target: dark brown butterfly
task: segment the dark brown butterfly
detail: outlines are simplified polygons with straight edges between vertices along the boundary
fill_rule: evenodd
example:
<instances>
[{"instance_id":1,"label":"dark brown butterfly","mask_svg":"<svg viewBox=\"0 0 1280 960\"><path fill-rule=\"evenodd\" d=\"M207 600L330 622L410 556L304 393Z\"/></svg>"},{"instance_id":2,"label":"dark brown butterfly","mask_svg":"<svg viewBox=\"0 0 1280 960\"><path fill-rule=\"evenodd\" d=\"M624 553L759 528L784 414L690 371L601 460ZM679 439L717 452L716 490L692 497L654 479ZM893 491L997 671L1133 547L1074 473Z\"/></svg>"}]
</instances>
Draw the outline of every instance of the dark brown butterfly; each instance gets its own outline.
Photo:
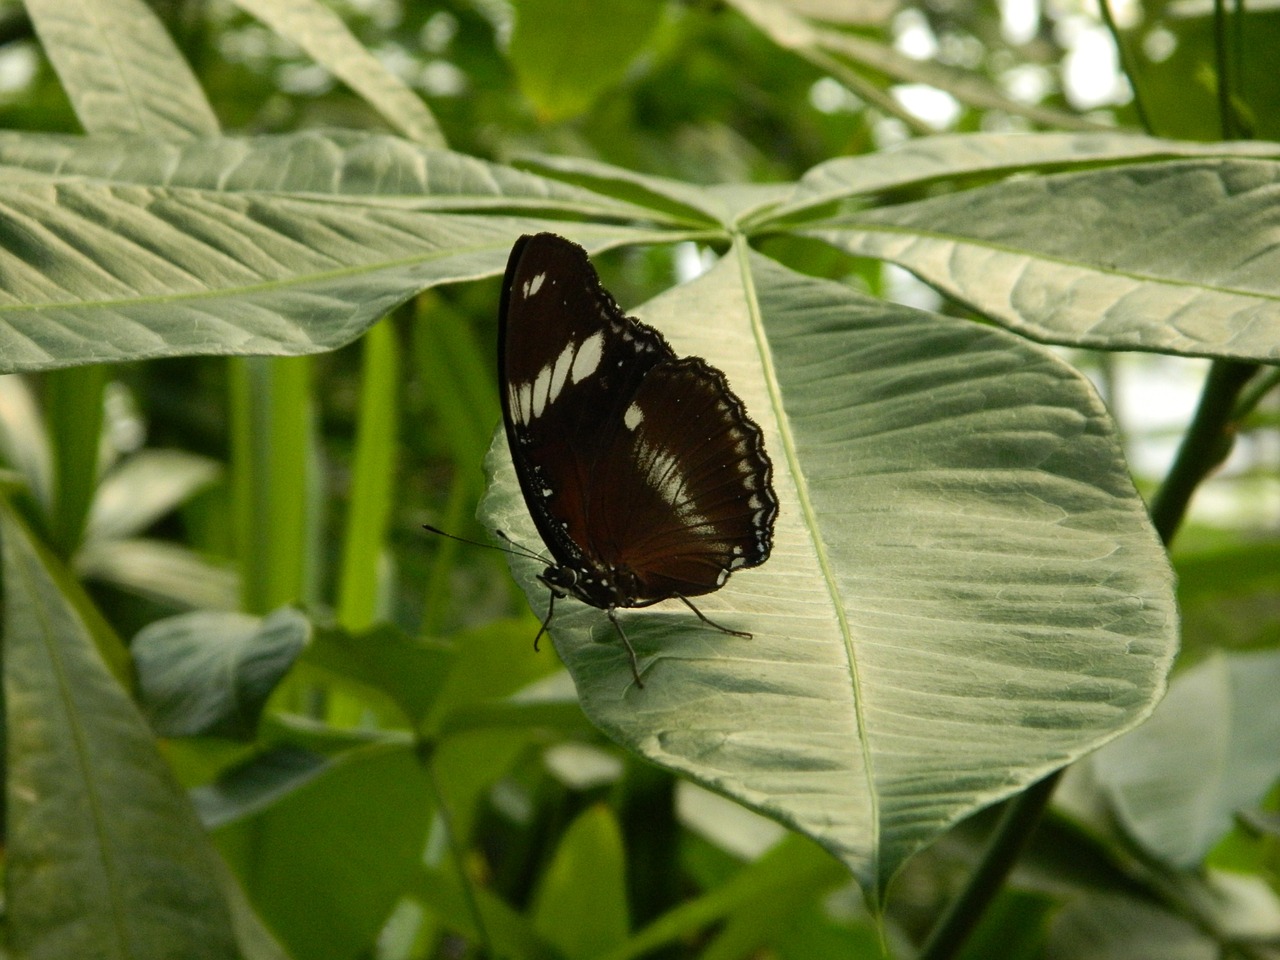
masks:
<instances>
[{"instance_id":1,"label":"dark brown butterfly","mask_svg":"<svg viewBox=\"0 0 1280 960\"><path fill-rule=\"evenodd\" d=\"M539 638L551 622L555 599L570 596L607 612L629 654L637 685L642 686L636 655L616 615L617 609L648 606L669 599L681 599L706 623L729 634L748 636L709 621L688 599L720 589L733 571L759 565L769 557L778 505L762 435L721 372L698 357L678 357L657 330L623 314L579 246L553 233L522 236L512 248L503 286L499 330L499 378L505 429L524 500L553 561L539 577L553 595Z\"/></svg>"}]
</instances>

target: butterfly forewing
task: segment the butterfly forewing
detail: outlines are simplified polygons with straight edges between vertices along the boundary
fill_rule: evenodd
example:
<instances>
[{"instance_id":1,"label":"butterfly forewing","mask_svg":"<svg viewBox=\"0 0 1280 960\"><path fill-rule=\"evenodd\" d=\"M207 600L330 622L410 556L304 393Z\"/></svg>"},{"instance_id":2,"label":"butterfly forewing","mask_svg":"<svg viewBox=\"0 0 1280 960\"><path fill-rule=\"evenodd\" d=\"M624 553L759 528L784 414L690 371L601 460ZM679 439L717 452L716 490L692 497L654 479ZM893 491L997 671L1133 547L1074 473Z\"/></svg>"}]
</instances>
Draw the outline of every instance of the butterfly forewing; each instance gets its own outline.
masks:
<instances>
[{"instance_id":1,"label":"butterfly forewing","mask_svg":"<svg viewBox=\"0 0 1280 960\"><path fill-rule=\"evenodd\" d=\"M504 283L499 335L502 400L507 437L523 493L542 538L560 562L578 560L589 553L589 481L612 430L649 368L675 354L657 331L625 317L599 281L582 248L551 233L522 237L513 249Z\"/></svg>"}]
</instances>

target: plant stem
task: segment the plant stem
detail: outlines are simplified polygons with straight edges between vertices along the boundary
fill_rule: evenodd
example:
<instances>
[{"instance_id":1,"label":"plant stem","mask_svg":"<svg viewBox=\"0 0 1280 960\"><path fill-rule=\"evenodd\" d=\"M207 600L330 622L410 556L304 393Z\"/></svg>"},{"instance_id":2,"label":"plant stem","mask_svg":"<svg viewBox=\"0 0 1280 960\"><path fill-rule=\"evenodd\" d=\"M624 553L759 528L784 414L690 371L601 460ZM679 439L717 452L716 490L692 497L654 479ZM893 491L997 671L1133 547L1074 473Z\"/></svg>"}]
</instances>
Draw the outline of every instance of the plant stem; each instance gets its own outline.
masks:
<instances>
[{"instance_id":1,"label":"plant stem","mask_svg":"<svg viewBox=\"0 0 1280 960\"><path fill-rule=\"evenodd\" d=\"M1235 361L1219 360L1214 362L1207 377L1196 412L1179 448L1172 467L1150 505L1150 515L1156 530L1165 546L1170 543L1180 524L1195 490L1207 475L1227 458L1234 442L1235 433L1233 411L1240 392L1258 369L1257 365Z\"/></svg>"},{"instance_id":2,"label":"plant stem","mask_svg":"<svg viewBox=\"0 0 1280 960\"><path fill-rule=\"evenodd\" d=\"M1034 784L1018 796L1009 801L996 826L982 859L962 892L952 903L932 931L919 956L919 960L944 960L957 954L965 941L981 919L988 905L998 892L1049 801L1062 774L1060 770Z\"/></svg>"},{"instance_id":3,"label":"plant stem","mask_svg":"<svg viewBox=\"0 0 1280 960\"><path fill-rule=\"evenodd\" d=\"M1149 132L1152 128L1145 107L1134 62L1114 17L1108 0L1101 0L1099 6L1102 19L1116 46L1122 70L1129 82L1133 95L1133 103L1140 127Z\"/></svg>"},{"instance_id":4,"label":"plant stem","mask_svg":"<svg viewBox=\"0 0 1280 960\"><path fill-rule=\"evenodd\" d=\"M1258 365L1220 359L1214 362L1206 379L1197 409L1179 448L1175 461L1150 506L1151 520L1161 540L1167 547L1180 525L1194 491L1203 479L1226 459L1234 442L1237 402L1243 389L1258 370ZM1008 804L992 834L982 859L965 887L936 924L919 955L919 960L944 960L957 955L1005 880L1047 805L1061 776L1060 770L1033 785Z\"/></svg>"}]
</instances>

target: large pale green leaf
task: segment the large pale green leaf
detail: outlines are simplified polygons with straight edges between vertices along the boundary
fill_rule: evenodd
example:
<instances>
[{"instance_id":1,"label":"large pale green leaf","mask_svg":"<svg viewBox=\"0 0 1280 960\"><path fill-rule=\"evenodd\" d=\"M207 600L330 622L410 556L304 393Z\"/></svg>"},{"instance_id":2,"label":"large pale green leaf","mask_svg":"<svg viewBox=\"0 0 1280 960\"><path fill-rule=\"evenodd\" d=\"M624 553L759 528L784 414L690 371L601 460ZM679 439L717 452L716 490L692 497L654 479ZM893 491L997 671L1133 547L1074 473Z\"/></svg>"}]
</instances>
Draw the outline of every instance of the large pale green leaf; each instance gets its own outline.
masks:
<instances>
[{"instance_id":1,"label":"large pale green leaf","mask_svg":"<svg viewBox=\"0 0 1280 960\"><path fill-rule=\"evenodd\" d=\"M1116 131L1104 133L979 134L942 135L910 140L875 153L835 158L811 168L797 183L793 196L774 215L789 214L826 203L898 189L919 188L938 181L1000 176L1019 171L1051 170L1082 165L1110 164L1178 157L1274 157L1280 154L1280 144L1242 142L1209 144L1165 140Z\"/></svg>"},{"instance_id":2,"label":"large pale green leaf","mask_svg":"<svg viewBox=\"0 0 1280 960\"><path fill-rule=\"evenodd\" d=\"M1132 165L1005 182L965 192L847 215L814 234L847 251L892 260L986 316L1040 341L1110 350L1135 350L1265 361L1280 358L1280 249L1275 237L1280 220L1280 161L1257 159L1215 159Z\"/></svg>"},{"instance_id":3,"label":"large pale green leaf","mask_svg":"<svg viewBox=\"0 0 1280 960\"><path fill-rule=\"evenodd\" d=\"M846 862L871 895L879 895L905 858L965 815L1024 787L1145 718L1160 695L1175 643L1176 623L1168 564L1127 475L1111 422L1085 379L1052 355L1003 332L870 300L840 285L803 277L738 247L709 274L656 300L639 312L667 334L678 352L702 355L723 368L765 432L781 504L772 559L760 568L736 573L725 588L698 601L709 617L755 635L741 640L709 630L678 603L620 614L639 654L646 687L635 687L624 653L603 612L568 600L558 607L552 633L591 719L619 743L812 836ZM537 546L501 440L490 462L496 478L483 510L488 524ZM512 560L537 612L545 611L546 589L531 581L539 563Z\"/></svg>"},{"instance_id":4,"label":"large pale green leaf","mask_svg":"<svg viewBox=\"0 0 1280 960\"><path fill-rule=\"evenodd\" d=\"M84 183L225 192L240 195L299 195L348 203L360 201L387 207L438 210L573 209L599 216L638 214L644 210L584 190L461 154L427 148L389 136L339 130L327 130L251 138L216 137L181 142L152 137L88 137L0 132L0 171L6 184L34 182L52 185Z\"/></svg>"},{"instance_id":5,"label":"large pale green leaf","mask_svg":"<svg viewBox=\"0 0 1280 960\"><path fill-rule=\"evenodd\" d=\"M7 772L6 914L15 955L34 960L75 958L228 960L238 957L227 904L219 887L219 866L187 799L173 779L142 716L98 656L87 626L60 588L55 562L36 544L7 505L0 505L4 576L4 686L6 706Z\"/></svg>"},{"instance_id":6,"label":"large pale green leaf","mask_svg":"<svg viewBox=\"0 0 1280 960\"><path fill-rule=\"evenodd\" d=\"M455 154L422 150L389 138L315 134L294 138L171 145L144 139L102 141L38 137L0 138L0 368L14 370L186 354L301 354L330 349L352 340L389 309L427 286L499 273L518 234L540 228L563 229L561 223L499 214L503 207L626 215L631 206ZM595 249L634 240L670 237L666 231L579 224L573 235ZM465 216L423 211L429 206L491 211Z\"/></svg>"},{"instance_id":7,"label":"large pale green leaf","mask_svg":"<svg viewBox=\"0 0 1280 960\"><path fill-rule=\"evenodd\" d=\"M1230 828L1237 812L1256 803L1280 776L1280 714L1275 705L1276 690L1280 690L1280 653L1269 651L1213 657L1179 676L1147 724L1103 749L1091 759L1095 775L1124 828L1156 857L1187 870L1200 864L1213 846Z\"/></svg>"},{"instance_id":8,"label":"large pale green leaf","mask_svg":"<svg viewBox=\"0 0 1280 960\"><path fill-rule=\"evenodd\" d=\"M176 139L217 134L219 124L198 82L157 16L143 0L26 0L25 7L85 130L98 133L146 133Z\"/></svg>"}]
</instances>

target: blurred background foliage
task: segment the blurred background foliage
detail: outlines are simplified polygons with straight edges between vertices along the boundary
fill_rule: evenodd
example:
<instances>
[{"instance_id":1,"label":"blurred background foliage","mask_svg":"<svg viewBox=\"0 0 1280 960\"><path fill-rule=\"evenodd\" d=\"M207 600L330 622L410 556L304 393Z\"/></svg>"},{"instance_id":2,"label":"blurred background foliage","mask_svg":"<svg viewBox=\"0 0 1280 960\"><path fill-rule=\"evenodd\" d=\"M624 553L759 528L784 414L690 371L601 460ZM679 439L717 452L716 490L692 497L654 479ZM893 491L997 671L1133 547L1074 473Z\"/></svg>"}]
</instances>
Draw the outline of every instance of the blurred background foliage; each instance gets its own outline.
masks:
<instances>
[{"instance_id":1,"label":"blurred background foliage","mask_svg":"<svg viewBox=\"0 0 1280 960\"><path fill-rule=\"evenodd\" d=\"M1233 93L1224 118L1215 82L1220 46L1209 0L1114 4L1115 34L1088 2L922 3L519 0L424 3L373 0L331 4L361 42L427 101L453 150L509 163L528 153L580 156L695 183L790 181L829 157L866 152L927 133L1124 126L1178 139L1280 138L1280 13L1251 13L1226 36ZM443 702L469 703L554 673L554 654L528 649L538 623L512 585L501 556L423 534L423 522L484 540L472 514L484 484L480 461L499 419L493 365L498 280L429 291L382 323L381 354L366 340L330 354L263 365L217 358L166 360L104 369L101 430L53 375L0 380L0 445L10 466L68 446L58 439L73 428L90 433L90 520L84 538L44 531L75 564L116 633L128 638L163 616L202 608L264 613L290 602L333 615L348 630L387 629L468 660ZM565 957L604 955L632 930L666 917L646 956L879 956L881 935L840 868L795 838L777 846L779 828L620 754L582 723L560 719L546 731L470 731L465 747L440 753L434 788L418 768L393 758L352 784L301 764L289 774L312 784L269 812L291 857L249 889L256 905L297 956L457 957L475 949L474 906L446 869L423 875L417 897L389 905L362 887L392 889L426 842L428 863L447 861L440 818L473 842L463 857L467 871L513 911L527 911L540 942ZM1184 614L1184 668L1218 651L1274 650L1280 640L1280 445L1274 396L1243 425L1233 458L1202 493L1174 548ZM196 72L226 132L267 133L321 126L380 129L378 116L291 43L227 1L165 0L153 5ZM1036 836L1027 872L1054 872L1055 884L1026 884L1004 892L965 956L1112 956L1079 949L1085 919L1059 913L1062 887L1087 892L1090 924L1111 909L1132 924L1134 876L1122 847L1055 818ZM1070 358L1092 376L1122 428L1140 488L1148 493L1162 476L1192 408L1205 363L1168 357L1075 353ZM0 3L0 127L72 133L80 128L19 3ZM294 519L266 535L229 524L240 480L233 409L266 391L288 412L288 426L270 437L280 473L274 496ZM921 936L969 867L990 816L978 816L914 862L895 889L887 929L891 949ZM324 671L345 657L335 639L274 693L270 723L298 726L300 716L354 732L395 713L366 689L353 691ZM395 471L373 605L344 605L343 542L353 534L351 488L361 468ZM808 273L841 278L888 298L962 314L902 272L796 240L775 240L769 253ZM700 269L700 252L692 247L609 253L599 259L605 285L628 307ZM1274 799L1215 846L1215 862L1277 884ZM231 741L173 741L167 753L186 784L202 788L255 750ZM382 407L388 454L361 467L355 439L376 370L396 384ZM384 787L408 805L419 792L440 793L404 839L400 819L381 825L351 795ZM356 838L334 827L344 819L404 850L382 862L350 858ZM309 930L297 902L330 898L340 889L348 924ZM786 29L796 15L849 42L788 48ZM281 550L277 579L241 580L246 549ZM231 862L254 821L224 830L219 841ZM226 797L204 796L200 812L215 826ZM593 876L592 897L571 878Z\"/></svg>"}]
</instances>

